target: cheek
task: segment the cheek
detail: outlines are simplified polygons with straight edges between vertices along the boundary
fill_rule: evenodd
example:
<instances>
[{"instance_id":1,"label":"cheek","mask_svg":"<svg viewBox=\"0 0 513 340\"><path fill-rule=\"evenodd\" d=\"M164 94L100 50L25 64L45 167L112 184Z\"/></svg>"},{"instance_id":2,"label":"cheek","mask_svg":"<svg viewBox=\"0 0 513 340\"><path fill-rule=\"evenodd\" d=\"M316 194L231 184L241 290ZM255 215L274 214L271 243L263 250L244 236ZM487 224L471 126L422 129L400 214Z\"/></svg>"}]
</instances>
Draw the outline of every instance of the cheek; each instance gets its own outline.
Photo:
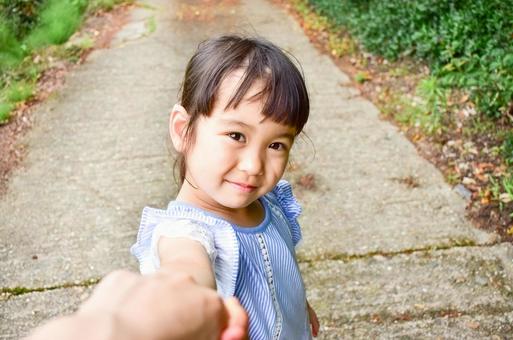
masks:
<instances>
[{"instance_id":1,"label":"cheek","mask_svg":"<svg viewBox=\"0 0 513 340\"><path fill-rule=\"evenodd\" d=\"M281 177L284 172L287 165L288 160L288 156L273 156L275 157L270 157L267 162L268 164L268 171L271 172L274 177L282 178Z\"/></svg>"},{"instance_id":2,"label":"cheek","mask_svg":"<svg viewBox=\"0 0 513 340\"><path fill-rule=\"evenodd\" d=\"M236 157L236 152L226 145L221 138L214 137L207 140L199 138L194 148L191 153L197 166L202 170L212 172L217 170L221 170L231 165Z\"/></svg>"}]
</instances>

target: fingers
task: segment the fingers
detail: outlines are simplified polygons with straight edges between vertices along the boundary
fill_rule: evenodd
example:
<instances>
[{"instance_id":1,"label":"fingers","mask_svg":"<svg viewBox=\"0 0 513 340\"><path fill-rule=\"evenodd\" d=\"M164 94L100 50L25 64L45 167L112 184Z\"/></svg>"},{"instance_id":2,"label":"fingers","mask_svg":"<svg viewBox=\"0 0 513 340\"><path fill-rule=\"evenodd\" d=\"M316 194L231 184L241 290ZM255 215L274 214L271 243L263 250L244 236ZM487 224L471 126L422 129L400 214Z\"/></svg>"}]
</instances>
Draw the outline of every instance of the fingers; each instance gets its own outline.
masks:
<instances>
[{"instance_id":1,"label":"fingers","mask_svg":"<svg viewBox=\"0 0 513 340\"><path fill-rule=\"evenodd\" d=\"M315 312L312 307L308 304L308 311L310 322L312 329L312 335L315 337L317 337L319 332L320 326L320 324L317 316Z\"/></svg>"},{"instance_id":2,"label":"fingers","mask_svg":"<svg viewBox=\"0 0 513 340\"><path fill-rule=\"evenodd\" d=\"M247 339L248 325L248 317L246 312L235 297L231 297L226 299L225 299L224 303L227 311L228 317L228 324L226 329L222 333L221 340L242 340Z\"/></svg>"}]
</instances>

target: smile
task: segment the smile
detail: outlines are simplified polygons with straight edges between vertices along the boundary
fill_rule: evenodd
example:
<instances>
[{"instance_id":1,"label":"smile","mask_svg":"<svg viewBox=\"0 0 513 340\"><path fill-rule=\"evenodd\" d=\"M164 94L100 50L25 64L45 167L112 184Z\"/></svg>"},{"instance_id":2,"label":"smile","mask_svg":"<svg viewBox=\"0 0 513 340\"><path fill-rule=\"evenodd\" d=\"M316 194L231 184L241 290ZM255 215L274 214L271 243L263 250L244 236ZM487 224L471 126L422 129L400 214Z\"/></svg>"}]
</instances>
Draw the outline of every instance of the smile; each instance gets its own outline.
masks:
<instances>
[{"instance_id":1,"label":"smile","mask_svg":"<svg viewBox=\"0 0 513 340\"><path fill-rule=\"evenodd\" d=\"M235 187L239 190L246 193L254 191L254 190L258 187L247 184L235 182L230 181L226 181Z\"/></svg>"}]
</instances>

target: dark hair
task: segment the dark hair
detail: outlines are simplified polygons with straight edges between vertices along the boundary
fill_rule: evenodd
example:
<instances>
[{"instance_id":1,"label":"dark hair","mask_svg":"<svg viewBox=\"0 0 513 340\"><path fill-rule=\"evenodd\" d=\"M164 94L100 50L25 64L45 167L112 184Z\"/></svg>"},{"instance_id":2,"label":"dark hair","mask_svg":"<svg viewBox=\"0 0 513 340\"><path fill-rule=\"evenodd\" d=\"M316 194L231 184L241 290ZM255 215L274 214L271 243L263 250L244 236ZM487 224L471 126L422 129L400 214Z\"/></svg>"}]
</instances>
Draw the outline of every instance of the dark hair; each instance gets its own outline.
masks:
<instances>
[{"instance_id":1,"label":"dark hair","mask_svg":"<svg viewBox=\"0 0 513 340\"><path fill-rule=\"evenodd\" d=\"M265 99L262 114L273 121L294 127L297 135L301 132L309 117L309 99L305 83L302 74L285 52L267 40L262 38L228 35L207 40L201 43L187 65L181 89L181 104L187 111L190 116L185 135L187 148L194 140L194 126L200 115L209 116L213 109L220 85L227 75L236 70L243 69L244 73L242 80L238 88L230 99L225 109L236 108L256 80L264 80L263 90L257 96ZM177 160L180 171L180 184L184 181L186 168L184 151Z\"/></svg>"}]
</instances>

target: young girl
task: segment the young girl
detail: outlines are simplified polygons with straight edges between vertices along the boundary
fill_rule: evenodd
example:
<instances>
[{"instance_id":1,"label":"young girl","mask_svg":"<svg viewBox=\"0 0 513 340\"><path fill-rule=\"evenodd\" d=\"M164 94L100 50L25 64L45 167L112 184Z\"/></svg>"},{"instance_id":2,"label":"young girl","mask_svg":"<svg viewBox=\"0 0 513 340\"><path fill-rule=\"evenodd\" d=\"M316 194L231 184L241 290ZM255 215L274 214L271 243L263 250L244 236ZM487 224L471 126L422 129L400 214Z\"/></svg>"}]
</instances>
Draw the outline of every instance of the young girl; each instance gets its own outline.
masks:
<instances>
[{"instance_id":1,"label":"young girl","mask_svg":"<svg viewBox=\"0 0 513 340\"><path fill-rule=\"evenodd\" d=\"M295 137L303 130L309 114L309 99L302 75L282 50L264 39L225 36L202 43L187 65L181 93L181 102L172 109L169 126L172 143L179 155L181 187L175 201L171 201L165 211L146 207L143 212L137 241L130 250L138 258L142 274L163 270L181 271L191 275L198 284L214 288L224 297L236 296L249 314L249 339L308 339L318 334L319 324L315 313L306 300L304 286L295 256L295 247L301 239L301 232L297 220L301 210L291 191L290 185L282 178Z\"/></svg>"}]
</instances>

